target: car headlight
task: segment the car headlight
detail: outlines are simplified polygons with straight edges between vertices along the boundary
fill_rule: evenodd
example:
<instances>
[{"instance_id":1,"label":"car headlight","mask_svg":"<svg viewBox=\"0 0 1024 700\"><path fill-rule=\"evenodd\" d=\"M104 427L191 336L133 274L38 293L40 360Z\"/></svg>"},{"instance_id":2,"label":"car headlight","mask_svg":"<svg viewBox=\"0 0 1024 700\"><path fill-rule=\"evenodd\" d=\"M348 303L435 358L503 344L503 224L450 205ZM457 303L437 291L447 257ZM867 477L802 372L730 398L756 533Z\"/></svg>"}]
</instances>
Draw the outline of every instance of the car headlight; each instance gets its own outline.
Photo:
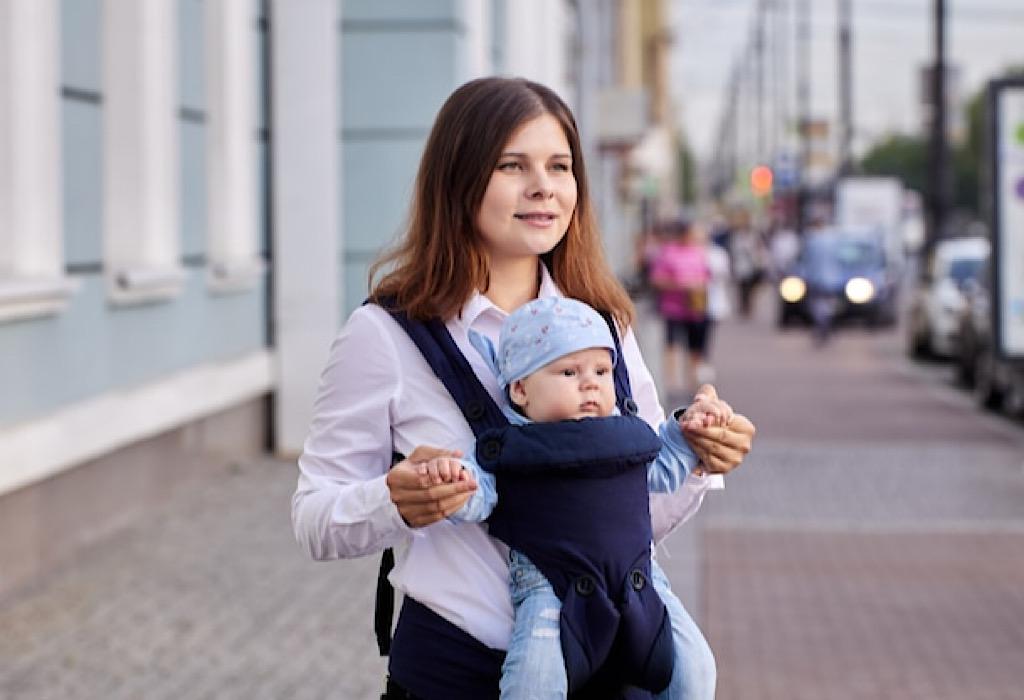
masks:
<instances>
[{"instance_id":1,"label":"car headlight","mask_svg":"<svg viewBox=\"0 0 1024 700\"><path fill-rule=\"evenodd\" d=\"M875 287L871 281L862 277L854 277L848 281L845 287L845 294L850 302L856 304L862 304L868 302L874 297L875 291Z\"/></svg>"},{"instance_id":2,"label":"car headlight","mask_svg":"<svg viewBox=\"0 0 1024 700\"><path fill-rule=\"evenodd\" d=\"M793 303L797 302L805 296L806 292L806 284L801 278L794 276L787 276L779 284L779 294L786 302Z\"/></svg>"}]
</instances>

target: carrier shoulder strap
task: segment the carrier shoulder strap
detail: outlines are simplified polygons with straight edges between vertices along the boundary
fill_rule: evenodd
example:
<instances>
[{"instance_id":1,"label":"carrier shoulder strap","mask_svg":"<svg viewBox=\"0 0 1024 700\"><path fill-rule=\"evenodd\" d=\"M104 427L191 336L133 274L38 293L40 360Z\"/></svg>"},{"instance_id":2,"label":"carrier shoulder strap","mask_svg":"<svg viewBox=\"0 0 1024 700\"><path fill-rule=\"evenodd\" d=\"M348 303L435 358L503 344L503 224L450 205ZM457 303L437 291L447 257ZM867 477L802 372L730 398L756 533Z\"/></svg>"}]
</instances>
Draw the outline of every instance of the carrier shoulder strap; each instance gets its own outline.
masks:
<instances>
[{"instance_id":1,"label":"carrier shoulder strap","mask_svg":"<svg viewBox=\"0 0 1024 700\"><path fill-rule=\"evenodd\" d=\"M508 421L489 393L483 386L467 360L458 347L443 322L438 319L423 321L412 320L404 312L383 306L410 337L428 364L454 400L476 436L491 428L498 428L507 425Z\"/></svg>"},{"instance_id":2,"label":"carrier shoulder strap","mask_svg":"<svg viewBox=\"0 0 1024 700\"><path fill-rule=\"evenodd\" d=\"M625 361L623 357L622 346L613 316L609 312L601 311L600 313L608 325L615 344L616 356L617 360L613 371L616 394L616 402L618 407L623 415L637 415L639 409L632 396L631 386Z\"/></svg>"}]
</instances>

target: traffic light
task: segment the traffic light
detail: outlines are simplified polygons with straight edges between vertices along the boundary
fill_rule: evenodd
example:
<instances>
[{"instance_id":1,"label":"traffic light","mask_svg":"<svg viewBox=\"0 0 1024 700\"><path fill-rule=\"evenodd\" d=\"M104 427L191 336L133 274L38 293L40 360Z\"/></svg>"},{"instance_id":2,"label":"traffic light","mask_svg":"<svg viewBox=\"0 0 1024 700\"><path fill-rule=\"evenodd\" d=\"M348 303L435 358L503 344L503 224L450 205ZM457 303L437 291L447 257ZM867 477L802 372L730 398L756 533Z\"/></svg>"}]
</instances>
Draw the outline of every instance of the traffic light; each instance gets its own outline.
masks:
<instances>
[{"instance_id":1,"label":"traffic light","mask_svg":"<svg viewBox=\"0 0 1024 700\"><path fill-rule=\"evenodd\" d=\"M751 170L750 177L750 183L751 189L754 195L760 197L769 195L772 191L773 181L773 173L771 168L765 165L758 165Z\"/></svg>"}]
</instances>

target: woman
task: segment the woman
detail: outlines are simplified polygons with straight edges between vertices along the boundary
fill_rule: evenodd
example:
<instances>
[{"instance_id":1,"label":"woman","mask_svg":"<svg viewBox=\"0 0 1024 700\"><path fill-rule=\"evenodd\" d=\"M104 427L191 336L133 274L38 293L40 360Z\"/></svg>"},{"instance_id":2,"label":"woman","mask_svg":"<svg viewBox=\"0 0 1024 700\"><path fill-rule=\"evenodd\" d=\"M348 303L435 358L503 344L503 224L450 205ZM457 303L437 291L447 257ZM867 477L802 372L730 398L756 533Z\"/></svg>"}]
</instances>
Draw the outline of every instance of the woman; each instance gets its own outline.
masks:
<instances>
[{"instance_id":1,"label":"woman","mask_svg":"<svg viewBox=\"0 0 1024 700\"><path fill-rule=\"evenodd\" d=\"M416 466L431 457L471 451L475 438L462 414L404 331L381 306L369 303L354 312L333 345L321 382L293 504L293 523L297 539L315 559L354 558L395 546L397 562L390 581L405 595L391 653L389 697L450 698L496 697L501 658L513 626L508 588L508 550L480 525L444 521L469 497L470 482L426 486ZM413 319L440 318L475 374L494 399L500 398L497 380L468 341L470 328L496 342L503 318L533 298L561 295L576 298L613 315L621 329L628 329L634 315L630 300L605 264L593 216L576 125L566 105L549 89L524 80L487 78L466 83L449 97L436 119L420 163L408 231L397 247L370 271L390 269L372 289L371 300L391 303ZM737 415L728 426L686 433L708 472L725 473L737 465L749 449L754 430L747 419ZM651 505L656 539L694 512L714 476L690 476L683 489ZM656 426L665 416L631 330L623 334L623 353L641 418ZM697 403L721 403L709 387ZM409 456L390 470L393 451Z\"/></svg>"}]
</instances>

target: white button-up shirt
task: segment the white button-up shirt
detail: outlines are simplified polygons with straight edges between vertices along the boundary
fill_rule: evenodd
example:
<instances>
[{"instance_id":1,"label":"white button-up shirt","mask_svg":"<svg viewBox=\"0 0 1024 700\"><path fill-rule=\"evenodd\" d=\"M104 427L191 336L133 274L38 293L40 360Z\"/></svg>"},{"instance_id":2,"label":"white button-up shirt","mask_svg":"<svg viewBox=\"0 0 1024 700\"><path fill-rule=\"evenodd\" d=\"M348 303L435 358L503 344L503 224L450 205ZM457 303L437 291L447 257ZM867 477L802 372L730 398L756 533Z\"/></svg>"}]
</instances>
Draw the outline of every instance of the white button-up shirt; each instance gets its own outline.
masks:
<instances>
[{"instance_id":1,"label":"white button-up shirt","mask_svg":"<svg viewBox=\"0 0 1024 700\"><path fill-rule=\"evenodd\" d=\"M474 453L475 438L461 411L421 355L414 343L386 311L373 304L355 310L334 342L318 390L311 427L299 463L300 474L292 505L293 526L298 542L317 560L358 557L395 547L396 565L389 578L394 586L492 648L506 650L511 635L512 610L508 589L508 547L487 535L486 524L442 522L414 530L405 524L391 498L385 480L394 451L409 455L419 444ZM500 391L496 379L467 337L470 328L496 342L506 313L481 294L474 294L459 314L446 323L449 332L485 388L500 406ZM698 509L706 489L720 485L721 478L690 475L675 494L653 494L651 504L655 536L659 539ZM650 373L644 363L632 331L626 332L621 345L639 415L656 430L664 417ZM544 266L539 296L561 295Z\"/></svg>"}]
</instances>

